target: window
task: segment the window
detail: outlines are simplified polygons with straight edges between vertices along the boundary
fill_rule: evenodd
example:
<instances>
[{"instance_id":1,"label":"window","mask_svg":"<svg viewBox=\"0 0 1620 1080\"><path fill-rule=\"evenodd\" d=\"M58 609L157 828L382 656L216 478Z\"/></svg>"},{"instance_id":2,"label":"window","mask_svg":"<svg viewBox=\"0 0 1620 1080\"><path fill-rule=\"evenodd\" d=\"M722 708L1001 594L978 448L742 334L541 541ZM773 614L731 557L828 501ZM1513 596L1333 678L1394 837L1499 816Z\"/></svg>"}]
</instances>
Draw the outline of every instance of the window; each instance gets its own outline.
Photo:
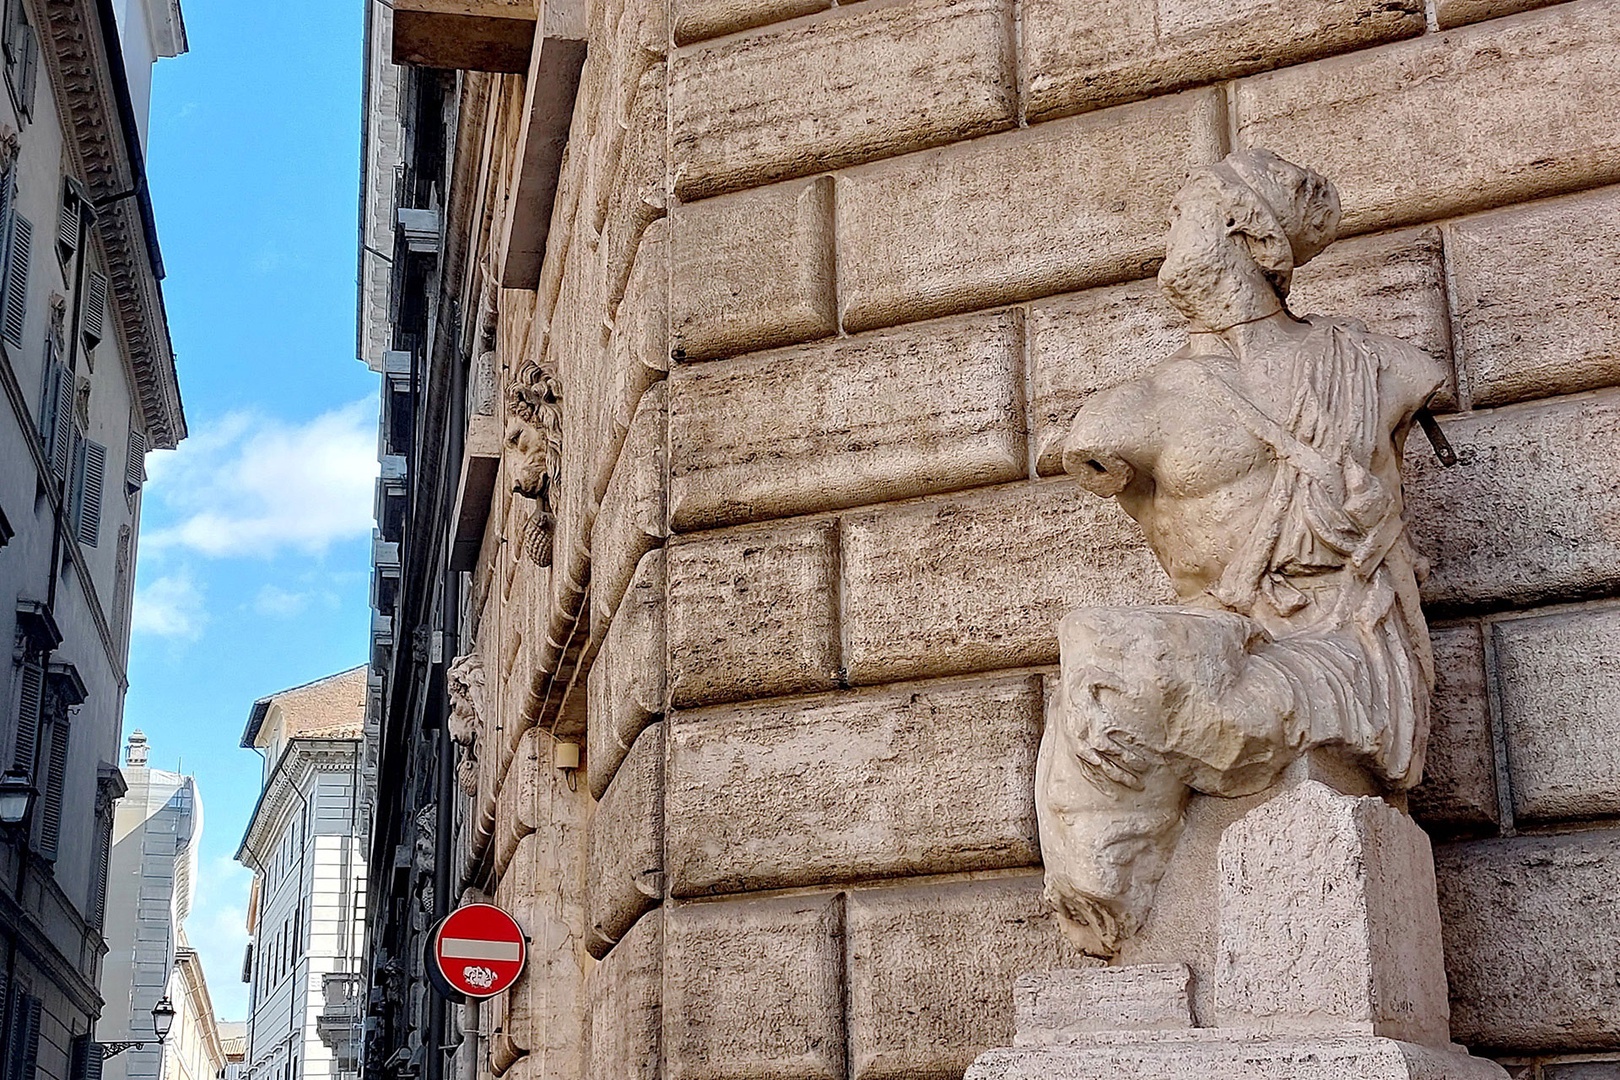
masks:
<instances>
[{"instance_id":1,"label":"window","mask_svg":"<svg viewBox=\"0 0 1620 1080\"><path fill-rule=\"evenodd\" d=\"M73 485L70 503L70 520L77 539L85 546L94 547L98 545L106 470L107 451L105 446L88 439L78 439L75 449Z\"/></svg>"},{"instance_id":2,"label":"window","mask_svg":"<svg viewBox=\"0 0 1620 1080\"><path fill-rule=\"evenodd\" d=\"M64 267L71 265L74 256L78 249L86 204L76 184L69 178L64 178L57 228L57 247L58 255Z\"/></svg>"},{"instance_id":3,"label":"window","mask_svg":"<svg viewBox=\"0 0 1620 1080\"><path fill-rule=\"evenodd\" d=\"M10 211L5 267L5 284L0 309L0 337L20 348L24 344L32 254L33 224L14 209L14 197L8 196L5 201Z\"/></svg>"},{"instance_id":4,"label":"window","mask_svg":"<svg viewBox=\"0 0 1620 1080\"><path fill-rule=\"evenodd\" d=\"M9 1027L0 1043L4 1048L4 1080L34 1080L39 1047L42 1004L40 999L17 988L13 991Z\"/></svg>"},{"instance_id":5,"label":"window","mask_svg":"<svg viewBox=\"0 0 1620 1080\"><path fill-rule=\"evenodd\" d=\"M40 777L35 784L41 788L36 835L36 852L45 859L53 860L57 857L64 806L66 774L70 734L65 708L49 718L43 726L38 761Z\"/></svg>"},{"instance_id":6,"label":"window","mask_svg":"<svg viewBox=\"0 0 1620 1080\"><path fill-rule=\"evenodd\" d=\"M33 779L43 706L45 671L44 664L33 658L23 660L19 673L19 686L16 710L17 724L13 746L11 767Z\"/></svg>"},{"instance_id":7,"label":"window","mask_svg":"<svg viewBox=\"0 0 1620 1080\"><path fill-rule=\"evenodd\" d=\"M6 82L14 103L23 119L32 120L34 91L38 73L39 51L37 33L29 21L23 0L5 0L4 19L0 32L3 42Z\"/></svg>"}]
</instances>

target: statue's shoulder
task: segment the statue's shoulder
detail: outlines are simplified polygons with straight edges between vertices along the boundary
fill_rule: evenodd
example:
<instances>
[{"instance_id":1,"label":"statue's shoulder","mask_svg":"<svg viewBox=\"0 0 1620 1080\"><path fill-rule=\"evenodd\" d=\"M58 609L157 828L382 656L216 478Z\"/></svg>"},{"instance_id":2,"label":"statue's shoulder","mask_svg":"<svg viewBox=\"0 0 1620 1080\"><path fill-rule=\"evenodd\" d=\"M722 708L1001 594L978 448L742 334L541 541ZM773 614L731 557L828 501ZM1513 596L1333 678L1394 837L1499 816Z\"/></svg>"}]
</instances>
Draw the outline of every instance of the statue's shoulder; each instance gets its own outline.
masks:
<instances>
[{"instance_id":1,"label":"statue's shoulder","mask_svg":"<svg viewBox=\"0 0 1620 1080\"><path fill-rule=\"evenodd\" d=\"M1420 347L1403 339L1371 331L1364 322L1351 318L1310 315L1304 318L1315 330L1336 332L1349 338L1367 352L1376 357L1379 368L1395 386L1399 405L1409 409L1419 408L1445 382L1448 372L1441 362Z\"/></svg>"}]
</instances>

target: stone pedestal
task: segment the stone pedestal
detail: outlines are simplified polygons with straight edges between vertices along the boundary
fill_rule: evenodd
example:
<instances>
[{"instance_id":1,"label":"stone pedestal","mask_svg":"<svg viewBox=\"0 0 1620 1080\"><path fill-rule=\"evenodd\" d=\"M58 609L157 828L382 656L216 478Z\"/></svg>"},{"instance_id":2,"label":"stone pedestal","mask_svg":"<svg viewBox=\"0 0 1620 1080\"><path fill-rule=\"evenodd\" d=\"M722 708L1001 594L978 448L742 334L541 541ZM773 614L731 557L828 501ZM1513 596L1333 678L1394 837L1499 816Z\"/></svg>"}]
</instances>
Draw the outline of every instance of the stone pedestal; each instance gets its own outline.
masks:
<instances>
[{"instance_id":1,"label":"stone pedestal","mask_svg":"<svg viewBox=\"0 0 1620 1080\"><path fill-rule=\"evenodd\" d=\"M1450 1044L1448 1003L1432 862L1427 836L1404 814L1376 797L1342 794L1316 779L1304 779L1246 814L1222 833L1217 856L1217 960L1213 974L1214 1024L1200 1027L1193 1007L1195 975L1186 964L1156 963L1024 975L1015 988L1017 1031L1014 1046L983 1054L968 1071L968 1080L1318 1080L1506 1080L1503 1069Z\"/></svg>"}]
</instances>

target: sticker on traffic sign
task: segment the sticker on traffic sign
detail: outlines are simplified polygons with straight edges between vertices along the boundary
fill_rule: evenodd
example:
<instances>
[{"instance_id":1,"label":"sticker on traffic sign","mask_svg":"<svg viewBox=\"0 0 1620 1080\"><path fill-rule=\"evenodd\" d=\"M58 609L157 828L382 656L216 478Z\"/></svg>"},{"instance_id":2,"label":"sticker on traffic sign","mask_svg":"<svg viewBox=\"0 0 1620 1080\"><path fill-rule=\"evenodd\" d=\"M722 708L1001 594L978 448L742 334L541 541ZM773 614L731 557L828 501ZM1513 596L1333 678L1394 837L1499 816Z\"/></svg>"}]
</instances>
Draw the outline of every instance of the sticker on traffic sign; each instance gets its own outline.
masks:
<instances>
[{"instance_id":1,"label":"sticker on traffic sign","mask_svg":"<svg viewBox=\"0 0 1620 1080\"><path fill-rule=\"evenodd\" d=\"M526 937L517 922L503 910L490 904L472 904L457 909L434 929L429 942L429 955L434 972L454 992L476 999L492 997L510 988L522 972L526 959Z\"/></svg>"}]
</instances>

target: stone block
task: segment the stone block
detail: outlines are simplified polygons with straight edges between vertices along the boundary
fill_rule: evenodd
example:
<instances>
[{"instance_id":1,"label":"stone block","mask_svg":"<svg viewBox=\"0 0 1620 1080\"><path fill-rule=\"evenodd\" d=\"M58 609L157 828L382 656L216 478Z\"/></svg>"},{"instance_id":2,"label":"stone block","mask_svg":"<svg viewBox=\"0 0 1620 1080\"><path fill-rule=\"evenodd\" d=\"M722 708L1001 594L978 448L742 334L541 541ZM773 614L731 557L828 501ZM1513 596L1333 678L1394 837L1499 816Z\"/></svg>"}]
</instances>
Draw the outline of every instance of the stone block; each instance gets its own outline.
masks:
<instances>
[{"instance_id":1,"label":"stone block","mask_svg":"<svg viewBox=\"0 0 1620 1080\"><path fill-rule=\"evenodd\" d=\"M827 9L832 6L831 0L675 0L673 6L675 43L682 45L740 30L749 29Z\"/></svg>"},{"instance_id":2,"label":"stone block","mask_svg":"<svg viewBox=\"0 0 1620 1080\"><path fill-rule=\"evenodd\" d=\"M1340 191L1344 213L1341 231L1346 234L1417 222L1620 180L1620 114L1607 90L1620 76L1620 53L1611 46L1620 27L1620 6L1609 0L1589 0L1251 77L1237 84L1234 101L1238 144L1265 147L1329 176Z\"/></svg>"},{"instance_id":3,"label":"stone block","mask_svg":"<svg viewBox=\"0 0 1620 1080\"><path fill-rule=\"evenodd\" d=\"M1620 952L1606 945L1620 939L1620 833L1605 831L1559 836L1524 836L1451 845L1436 849L1436 864L1452 1010L1452 1038L1477 1050L1505 1053L1598 1050L1620 1047Z\"/></svg>"},{"instance_id":4,"label":"stone block","mask_svg":"<svg viewBox=\"0 0 1620 1080\"><path fill-rule=\"evenodd\" d=\"M672 895L685 896L816 884L842 880L1026 866L1040 862L1032 793L1042 702L1038 678L1018 677L915 685L896 691L860 692L676 714L672 721L666 857Z\"/></svg>"},{"instance_id":5,"label":"stone block","mask_svg":"<svg viewBox=\"0 0 1620 1080\"><path fill-rule=\"evenodd\" d=\"M589 719L587 737L587 768L589 787L594 798L601 799L616 770L641 731L663 713L666 686L665 667L665 555L660 549L644 554L632 583L602 638L602 643L588 677Z\"/></svg>"},{"instance_id":6,"label":"stone block","mask_svg":"<svg viewBox=\"0 0 1620 1080\"><path fill-rule=\"evenodd\" d=\"M668 399L664 382L653 384L641 398L617 458L617 462L601 502L591 533L591 601L594 615L597 610L610 619L645 554L663 543L666 530L666 445L668 434Z\"/></svg>"},{"instance_id":7,"label":"stone block","mask_svg":"<svg viewBox=\"0 0 1620 1080\"><path fill-rule=\"evenodd\" d=\"M1513 618L1494 623L1491 627L1515 818L1533 821L1573 820L1620 815L1620 608L1609 606L1530 618Z\"/></svg>"},{"instance_id":8,"label":"stone block","mask_svg":"<svg viewBox=\"0 0 1620 1080\"><path fill-rule=\"evenodd\" d=\"M665 65L655 63L642 74L625 125L622 145L613 174L606 214L601 227L601 242L604 248L607 308L611 313L622 299L636 250L648 226L665 215L667 174L666 147L667 134Z\"/></svg>"},{"instance_id":9,"label":"stone block","mask_svg":"<svg viewBox=\"0 0 1620 1080\"><path fill-rule=\"evenodd\" d=\"M1378 798L1342 795L1318 781L1308 781L1249 812L1224 832L1219 845L1219 948L1216 972L1216 1008L1219 1027L1250 1027L1286 1032L1314 1031L1371 1034L1439 1048L1448 1046L1448 1004L1432 858L1428 839L1410 818Z\"/></svg>"},{"instance_id":10,"label":"stone block","mask_svg":"<svg viewBox=\"0 0 1620 1080\"><path fill-rule=\"evenodd\" d=\"M1447 248L1454 281L1460 355L1475 408L1620 384L1620 187L1599 192L1518 207L1458 221L1450 227Z\"/></svg>"},{"instance_id":11,"label":"stone block","mask_svg":"<svg viewBox=\"0 0 1620 1080\"><path fill-rule=\"evenodd\" d=\"M864 684L1058 661L1056 621L1077 606L1168 602L1172 597L1168 580L1130 520L1113 501L1096 498L1065 479L908 503L846 517L842 535L844 660L851 683Z\"/></svg>"},{"instance_id":12,"label":"stone block","mask_svg":"<svg viewBox=\"0 0 1620 1080\"><path fill-rule=\"evenodd\" d=\"M535 830L538 824L536 813L537 800L543 772L550 771L551 757L548 736L531 726L518 739L515 750L500 782L494 816L494 865L497 875L504 873L523 839Z\"/></svg>"},{"instance_id":13,"label":"stone block","mask_svg":"<svg viewBox=\"0 0 1620 1080\"><path fill-rule=\"evenodd\" d=\"M644 393L664 377L669 367L668 340L668 265L667 220L655 220L642 236L623 297L615 314L609 342L610 377L604 388L604 425L611 433L592 491L598 503L604 496L622 445Z\"/></svg>"},{"instance_id":14,"label":"stone block","mask_svg":"<svg viewBox=\"0 0 1620 1080\"><path fill-rule=\"evenodd\" d=\"M1153 96L1419 34L1426 28L1422 0L1285 0L1216 4L1201 0L1098 0L1080 5L1054 0L1025 0L1021 20L1024 65L1026 70L1025 109L1031 121Z\"/></svg>"},{"instance_id":15,"label":"stone block","mask_svg":"<svg viewBox=\"0 0 1620 1080\"><path fill-rule=\"evenodd\" d=\"M831 335L836 331L831 180L824 177L781 184L677 207L671 217L672 259L670 294L671 346L677 359L700 360L785 345Z\"/></svg>"},{"instance_id":16,"label":"stone block","mask_svg":"<svg viewBox=\"0 0 1620 1080\"><path fill-rule=\"evenodd\" d=\"M1192 165L1219 159L1224 151L1224 113L1218 91L1195 91L881 162L840 173L836 185L840 305L843 327L851 332L1142 277L1153 272L1161 257L1170 201Z\"/></svg>"},{"instance_id":17,"label":"stone block","mask_svg":"<svg viewBox=\"0 0 1620 1080\"><path fill-rule=\"evenodd\" d=\"M1422 783L1410 792L1410 808L1415 819L1431 831L1477 830L1498 825L1500 814L1496 782L1496 763L1481 628L1474 622L1431 628L1437 680L1431 706L1431 729Z\"/></svg>"},{"instance_id":18,"label":"stone block","mask_svg":"<svg viewBox=\"0 0 1620 1080\"><path fill-rule=\"evenodd\" d=\"M678 905L665 910L664 1067L669 1080L843 1080L845 1064L843 904L838 895L811 895Z\"/></svg>"},{"instance_id":19,"label":"stone block","mask_svg":"<svg viewBox=\"0 0 1620 1080\"><path fill-rule=\"evenodd\" d=\"M1092 394L1138 377L1186 344L1186 320L1165 300L1155 280L1149 279L1042 300L1029 306L1028 325L1034 444L1041 475L1061 474L1061 444L1078 409ZM1419 229L1337 242L1297 272L1288 305L1296 313L1318 313L1363 320L1371 330L1410 341L1451 369L1451 348L1439 230ZM1454 404L1456 396L1448 384L1435 399L1440 408Z\"/></svg>"},{"instance_id":20,"label":"stone block","mask_svg":"<svg viewBox=\"0 0 1620 1080\"><path fill-rule=\"evenodd\" d=\"M679 531L872 503L1023 478L1027 470L1024 434L1022 334L1018 312L1007 312L928 324L680 368L670 380L671 525Z\"/></svg>"},{"instance_id":21,"label":"stone block","mask_svg":"<svg viewBox=\"0 0 1620 1080\"><path fill-rule=\"evenodd\" d=\"M513 916L529 937L528 959L525 971L507 994L505 1033L515 1048L543 1058L559 1070L578 1071L583 1058L583 1016L573 1004L584 991L585 969L591 961L585 950L584 898L580 874L564 872L585 858L587 797L568 791L559 770L547 769L535 802L546 826L525 836L495 889L495 902Z\"/></svg>"},{"instance_id":22,"label":"stone block","mask_svg":"<svg viewBox=\"0 0 1620 1080\"><path fill-rule=\"evenodd\" d=\"M1437 0L1435 5L1438 27L1442 29L1451 29L1468 23L1497 18L1545 6L1559 0Z\"/></svg>"},{"instance_id":23,"label":"stone block","mask_svg":"<svg viewBox=\"0 0 1620 1080\"><path fill-rule=\"evenodd\" d=\"M618 944L592 970L587 981L590 1020L588 1062L588 1080L658 1080L662 995L663 913L656 910L638 921Z\"/></svg>"},{"instance_id":24,"label":"stone block","mask_svg":"<svg viewBox=\"0 0 1620 1080\"><path fill-rule=\"evenodd\" d=\"M588 830L587 899L590 937L586 947L600 959L644 913L656 906L663 896L663 830L664 776L663 725L654 723L640 734L599 803Z\"/></svg>"},{"instance_id":25,"label":"stone block","mask_svg":"<svg viewBox=\"0 0 1620 1080\"><path fill-rule=\"evenodd\" d=\"M836 522L800 522L673 543L667 548L667 617L669 690L674 705L688 706L829 689L839 683L837 552L838 540Z\"/></svg>"},{"instance_id":26,"label":"stone block","mask_svg":"<svg viewBox=\"0 0 1620 1080\"><path fill-rule=\"evenodd\" d=\"M1443 419L1442 426L1461 458L1457 467L1441 468L1421 435L1408 440L1406 481L1407 513L1418 549L1432 561L1432 571L1422 590L1426 603L1442 605L1526 606L1548 599L1613 593L1620 584L1620 533L1613 524L1620 512L1620 474L1611 465L1620 455L1620 395L1606 394L1530 404Z\"/></svg>"},{"instance_id":27,"label":"stone block","mask_svg":"<svg viewBox=\"0 0 1620 1080\"><path fill-rule=\"evenodd\" d=\"M979 1052L1009 1042L1013 1034L1012 986L1022 973L1089 961L1067 944L1042 896L1039 875L1020 875L1015 877L851 891L848 902L850 1042L853 1080L914 1080L959 1077Z\"/></svg>"},{"instance_id":28,"label":"stone block","mask_svg":"<svg viewBox=\"0 0 1620 1080\"><path fill-rule=\"evenodd\" d=\"M1042 973L1032 972L1019 975L1014 990L1016 1034L1015 1045L1056 1045L1093 1032L1186 1030L1194 1027L1190 990L1193 974L1186 964L1131 964L1118 967L1065 968Z\"/></svg>"},{"instance_id":29,"label":"stone block","mask_svg":"<svg viewBox=\"0 0 1620 1080\"><path fill-rule=\"evenodd\" d=\"M1542 1080L1620 1080L1620 1060L1607 1060L1603 1061L1579 1061L1548 1063L1542 1066L1541 1073Z\"/></svg>"},{"instance_id":30,"label":"stone block","mask_svg":"<svg viewBox=\"0 0 1620 1080\"><path fill-rule=\"evenodd\" d=\"M672 56L672 159L677 194L688 200L969 138L1016 125L1015 65L1010 6L1003 0L876 0L679 50Z\"/></svg>"},{"instance_id":31,"label":"stone block","mask_svg":"<svg viewBox=\"0 0 1620 1080\"><path fill-rule=\"evenodd\" d=\"M1169 1032L1155 1038L1114 1040L1074 1046L995 1049L982 1057L967 1071L966 1080L1118 1080L1122 1078L1163 1078L1167 1080L1506 1080L1501 1065L1444 1047L1430 1047L1370 1036L1303 1036L1257 1039L1253 1033L1202 1029L1189 1033Z\"/></svg>"}]
</instances>

